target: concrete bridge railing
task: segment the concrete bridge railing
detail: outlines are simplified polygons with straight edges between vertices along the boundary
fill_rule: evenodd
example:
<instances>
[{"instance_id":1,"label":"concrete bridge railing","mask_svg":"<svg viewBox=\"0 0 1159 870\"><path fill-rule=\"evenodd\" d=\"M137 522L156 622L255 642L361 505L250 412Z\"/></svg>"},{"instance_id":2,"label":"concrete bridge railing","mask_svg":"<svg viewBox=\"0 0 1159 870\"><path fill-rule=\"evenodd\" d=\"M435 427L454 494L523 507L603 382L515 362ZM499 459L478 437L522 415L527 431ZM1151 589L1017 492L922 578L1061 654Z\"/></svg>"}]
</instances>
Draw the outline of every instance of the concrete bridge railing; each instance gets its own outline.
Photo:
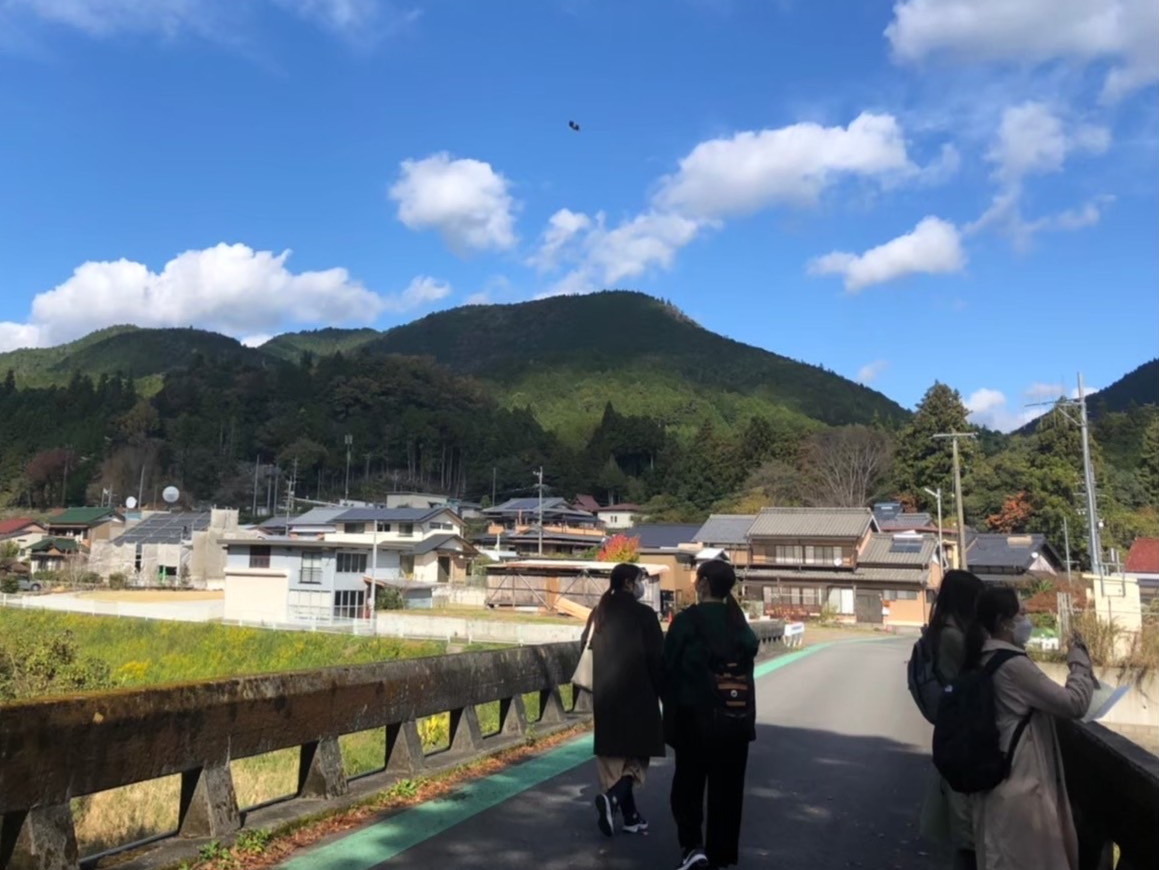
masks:
<instances>
[{"instance_id":1,"label":"concrete bridge railing","mask_svg":"<svg viewBox=\"0 0 1159 870\"><path fill-rule=\"evenodd\" d=\"M181 777L176 837L190 840L228 838L248 820L238 806L230 762L279 750L299 748L297 792L288 799L339 799L351 789L338 742L340 736L384 727L385 751L379 775L358 779L364 789L494 752L524 740L533 725L542 734L572 726L590 714L590 695L577 691L570 709L565 708L561 687L568 683L580 656L579 643L572 642L299 672L265 675L0 705L0 870L15 864L47 870L75 870L80 864L70 800L175 774ZM419 737L418 720L449 712L449 749L428 753ZM475 706L498 702L498 729L484 735ZM765 646L784 641L784 626L764 621L753 626ZM523 696L539 695L539 719L529 722Z\"/></svg>"},{"instance_id":2,"label":"concrete bridge railing","mask_svg":"<svg viewBox=\"0 0 1159 870\"><path fill-rule=\"evenodd\" d=\"M1079 833L1081 870L1149 870L1159 867L1159 758L1123 737L1098 724L1058 722L1058 732L1063 755L1068 789ZM1114 863L1115 846L1119 853L1118 865Z\"/></svg>"}]
</instances>

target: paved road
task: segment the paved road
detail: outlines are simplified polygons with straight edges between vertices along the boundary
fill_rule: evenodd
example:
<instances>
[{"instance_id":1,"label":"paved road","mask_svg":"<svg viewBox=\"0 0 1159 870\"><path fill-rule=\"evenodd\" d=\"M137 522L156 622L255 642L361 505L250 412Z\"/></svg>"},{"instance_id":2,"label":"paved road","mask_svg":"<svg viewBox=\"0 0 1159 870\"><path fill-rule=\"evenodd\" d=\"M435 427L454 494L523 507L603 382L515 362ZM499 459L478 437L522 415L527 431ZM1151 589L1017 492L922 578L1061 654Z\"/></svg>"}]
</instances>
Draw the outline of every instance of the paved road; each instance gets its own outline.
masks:
<instances>
[{"instance_id":1,"label":"paved road","mask_svg":"<svg viewBox=\"0 0 1159 870\"><path fill-rule=\"evenodd\" d=\"M893 640L838 644L775 663L758 684L758 740L749 759L741 866L805 868L932 868L937 866L916 837L916 816L929 763L926 753L931 730L916 711L904 687L904 668L910 642ZM618 836L610 841L597 832L593 807L595 774L587 742L558 751L471 790L455 799L413 810L298 855L284 870L370 870L376 866L417 870L431 867L608 870L674 867L679 854L667 805L672 763L660 762L637 801L653 825L649 837Z\"/></svg>"}]
</instances>

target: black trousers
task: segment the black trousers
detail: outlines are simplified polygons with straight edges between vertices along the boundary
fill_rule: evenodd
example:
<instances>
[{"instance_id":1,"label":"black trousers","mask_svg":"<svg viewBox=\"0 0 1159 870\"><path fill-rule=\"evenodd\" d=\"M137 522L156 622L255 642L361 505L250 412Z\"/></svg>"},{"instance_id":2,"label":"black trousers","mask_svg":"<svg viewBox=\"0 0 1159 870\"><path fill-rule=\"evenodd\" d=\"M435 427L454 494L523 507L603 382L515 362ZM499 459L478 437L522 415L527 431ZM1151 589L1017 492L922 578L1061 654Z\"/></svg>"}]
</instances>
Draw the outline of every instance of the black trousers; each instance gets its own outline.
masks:
<instances>
[{"instance_id":1,"label":"black trousers","mask_svg":"<svg viewBox=\"0 0 1159 870\"><path fill-rule=\"evenodd\" d=\"M748 740L722 742L708 739L686 719L677 726L677 738L674 742L675 767L671 796L671 807L678 830L679 843L682 849L703 848L712 867L725 867L737 864L746 770L749 747ZM708 809L706 829L704 811L706 792Z\"/></svg>"}]
</instances>

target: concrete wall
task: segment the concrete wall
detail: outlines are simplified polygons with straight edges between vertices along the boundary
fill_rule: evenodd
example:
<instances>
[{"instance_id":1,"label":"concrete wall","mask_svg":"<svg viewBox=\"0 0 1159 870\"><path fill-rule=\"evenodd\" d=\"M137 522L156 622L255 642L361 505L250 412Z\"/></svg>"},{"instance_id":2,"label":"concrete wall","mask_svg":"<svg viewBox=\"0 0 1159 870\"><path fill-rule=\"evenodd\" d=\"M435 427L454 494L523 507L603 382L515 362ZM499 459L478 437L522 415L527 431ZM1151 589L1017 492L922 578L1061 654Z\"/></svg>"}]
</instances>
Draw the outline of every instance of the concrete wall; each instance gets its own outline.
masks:
<instances>
[{"instance_id":1,"label":"concrete wall","mask_svg":"<svg viewBox=\"0 0 1159 870\"><path fill-rule=\"evenodd\" d=\"M378 634L403 638L432 639L444 639L467 643L493 643L529 645L579 640L584 625L559 625L462 618L436 615L427 616L390 611L377 613Z\"/></svg>"},{"instance_id":2,"label":"concrete wall","mask_svg":"<svg viewBox=\"0 0 1159 870\"><path fill-rule=\"evenodd\" d=\"M1114 731L1136 728L1150 729L1153 739L1159 739L1159 674L1150 673L1141 681L1132 683L1137 677L1133 674L1125 674L1116 667L1095 667L1095 678L1109 686L1131 686L1129 692L1098 722ZM1061 687L1066 682L1067 666L1046 661L1037 665Z\"/></svg>"},{"instance_id":3,"label":"concrete wall","mask_svg":"<svg viewBox=\"0 0 1159 870\"><path fill-rule=\"evenodd\" d=\"M225 586L223 619L230 620L288 622L289 583L287 575L283 571L252 569L239 570L235 573L231 573Z\"/></svg>"}]
</instances>

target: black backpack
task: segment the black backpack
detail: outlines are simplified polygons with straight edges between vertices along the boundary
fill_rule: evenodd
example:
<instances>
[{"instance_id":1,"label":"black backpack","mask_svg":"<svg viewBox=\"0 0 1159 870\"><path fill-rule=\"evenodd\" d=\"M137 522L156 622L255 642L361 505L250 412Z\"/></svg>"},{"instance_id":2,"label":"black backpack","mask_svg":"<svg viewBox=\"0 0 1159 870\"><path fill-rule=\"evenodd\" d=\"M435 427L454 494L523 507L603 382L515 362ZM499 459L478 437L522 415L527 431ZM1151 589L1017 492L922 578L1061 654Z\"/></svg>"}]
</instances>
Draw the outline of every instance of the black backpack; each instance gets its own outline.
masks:
<instances>
[{"instance_id":1,"label":"black backpack","mask_svg":"<svg viewBox=\"0 0 1159 870\"><path fill-rule=\"evenodd\" d=\"M936 669L936 652L933 648L932 639L928 627L924 627L920 638L914 643L907 669L907 680L908 688L919 710L929 723L935 724L937 712L945 687Z\"/></svg>"},{"instance_id":2,"label":"black backpack","mask_svg":"<svg viewBox=\"0 0 1159 870\"><path fill-rule=\"evenodd\" d=\"M948 785L957 793L968 794L988 791L999 785L1009 774L1014 753L1022 733L1030 719L1029 715L1019 722L1006 753L1001 752L997 720L993 675L1006 661L1026 654L1009 650L997 650L982 667L965 673L946 687L937 710L933 739L933 762Z\"/></svg>"},{"instance_id":3,"label":"black backpack","mask_svg":"<svg viewBox=\"0 0 1159 870\"><path fill-rule=\"evenodd\" d=\"M752 740L755 723L755 688L751 661L741 650L739 644L732 638L731 649L713 643L704 621L703 613L698 605L690 608L689 612L698 635L704 643L709 653L709 675L715 702L711 709L703 711L702 724L710 738L723 740Z\"/></svg>"}]
</instances>

